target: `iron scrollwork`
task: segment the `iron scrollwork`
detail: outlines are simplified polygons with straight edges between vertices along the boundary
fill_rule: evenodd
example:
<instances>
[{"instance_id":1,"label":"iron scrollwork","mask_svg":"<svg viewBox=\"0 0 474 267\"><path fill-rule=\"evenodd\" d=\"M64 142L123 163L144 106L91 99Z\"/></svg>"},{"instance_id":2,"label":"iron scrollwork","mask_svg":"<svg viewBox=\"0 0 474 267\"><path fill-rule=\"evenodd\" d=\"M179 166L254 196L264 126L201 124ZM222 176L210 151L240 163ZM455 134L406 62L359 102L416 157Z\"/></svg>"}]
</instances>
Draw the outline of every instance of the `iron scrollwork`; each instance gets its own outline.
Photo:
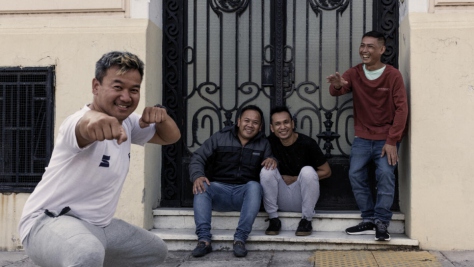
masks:
<instances>
[{"instance_id":1,"label":"iron scrollwork","mask_svg":"<svg viewBox=\"0 0 474 267\"><path fill-rule=\"evenodd\" d=\"M184 129L179 122L182 121L183 113L183 108L179 99L183 99L181 94L182 83L183 53L181 53L183 44L181 39L184 33L182 25L183 23L183 9L184 1L178 0L164 0L163 3L163 63L163 104L168 107L169 114L177 123L182 133ZM182 157L182 140L180 142L162 147L162 170L161 174L162 184L162 205L171 206L179 206L179 195L181 184L178 179L182 170L177 167L181 165L176 160Z\"/></svg>"},{"instance_id":2,"label":"iron scrollwork","mask_svg":"<svg viewBox=\"0 0 474 267\"><path fill-rule=\"evenodd\" d=\"M234 106L223 109L221 102L217 107L211 104L199 107L207 109L199 119L192 117L192 125L187 124L189 113L186 101L197 95L206 101L206 96L221 94L221 89L208 83L193 86L193 91L188 95L187 70L189 64L196 64L196 54L195 47L187 45L188 12L187 7L188 1L180 0L163 0L163 99L162 103L170 109L170 114L180 127L183 137L179 143L163 147L162 182L162 206L180 206L187 177L183 177L189 155L189 146L186 135L196 132L199 127L204 128L212 132L222 125L232 123L232 116L239 107L251 101L261 94L271 101L272 106L285 104L290 94L313 94L320 88L315 84L300 84L295 87L292 75L284 83L284 72L296 67L294 63L284 56L289 47L285 42L286 35L283 30L286 26L284 22L286 15L286 0L270 0L271 11L273 15L272 28L272 44L263 48L268 51L269 57L264 56L262 60L266 64L262 71L266 78L263 82L268 86L273 86L274 90L268 93L262 89L263 84L258 84L253 80L246 82L240 81L235 90L235 99L246 99ZM324 149L328 155L335 145L347 157L342 150L337 134L342 132L338 128L350 124L353 119L352 115L345 115L352 110L351 99L337 105L336 112L312 105L310 109L298 111L301 127L308 124L312 130L312 121L314 115L320 122L324 114L324 129L319 129L320 133L318 137L324 140ZM387 50L384 56L385 62L397 67L398 47L398 0L373 0L373 29L383 32L387 38ZM216 14L229 13L240 16L243 12L252 8L249 0L205 0ZM317 15L324 11L334 10L340 14L349 10L349 4L355 5L359 1L345 0L306 0ZM205 114L217 115L218 120L213 123L211 117ZM196 136L192 136L193 144L200 145ZM350 143L346 130L345 142ZM288 85L292 86L292 91L287 91ZM222 96L216 98L221 101Z\"/></svg>"},{"instance_id":3,"label":"iron scrollwork","mask_svg":"<svg viewBox=\"0 0 474 267\"><path fill-rule=\"evenodd\" d=\"M317 15L323 10L329 11L337 9L338 13L343 13L344 11L348 6L351 1L352 0L309 0L310 4L311 7L316 14Z\"/></svg>"},{"instance_id":4,"label":"iron scrollwork","mask_svg":"<svg viewBox=\"0 0 474 267\"><path fill-rule=\"evenodd\" d=\"M244 12L248 6L249 2L249 0L212 0L211 2L211 6L214 11L216 14L220 14L221 10L222 12L231 13L236 12L240 14Z\"/></svg>"},{"instance_id":5,"label":"iron scrollwork","mask_svg":"<svg viewBox=\"0 0 474 267\"><path fill-rule=\"evenodd\" d=\"M325 142L323 148L326 152L325 156L329 158L330 157L332 156L330 151L334 149L332 142L334 140L336 140L341 136L335 132L331 131L332 126L334 122L331 120L332 116L332 112L325 112L325 116L326 120L324 123L326 130L317 135L317 137L323 139Z\"/></svg>"},{"instance_id":6,"label":"iron scrollwork","mask_svg":"<svg viewBox=\"0 0 474 267\"><path fill-rule=\"evenodd\" d=\"M398 40L399 17L398 0L382 0L374 2L374 30L378 31L383 32L386 38L386 51L382 57L382 61L395 67L398 68Z\"/></svg>"}]
</instances>

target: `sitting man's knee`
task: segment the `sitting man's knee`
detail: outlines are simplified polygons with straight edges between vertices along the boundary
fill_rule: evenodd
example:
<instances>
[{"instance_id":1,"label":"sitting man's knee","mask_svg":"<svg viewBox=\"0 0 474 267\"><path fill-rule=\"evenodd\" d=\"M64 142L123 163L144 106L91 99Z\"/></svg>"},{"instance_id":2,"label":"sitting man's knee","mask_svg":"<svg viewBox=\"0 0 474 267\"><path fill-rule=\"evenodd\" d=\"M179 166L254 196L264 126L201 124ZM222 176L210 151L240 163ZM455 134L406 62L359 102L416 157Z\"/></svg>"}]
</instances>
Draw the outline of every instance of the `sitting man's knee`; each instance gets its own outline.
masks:
<instances>
[{"instance_id":1,"label":"sitting man's knee","mask_svg":"<svg viewBox=\"0 0 474 267\"><path fill-rule=\"evenodd\" d=\"M154 242L152 242L151 246L153 247L152 251L154 252L150 255L152 263L158 265L165 261L166 257L168 253L168 249L166 243L162 240L160 238L156 238Z\"/></svg>"},{"instance_id":2,"label":"sitting man's knee","mask_svg":"<svg viewBox=\"0 0 474 267\"><path fill-rule=\"evenodd\" d=\"M96 267L103 266L104 262L105 254L105 250L95 247L97 249L92 249L94 246L88 247L78 244L78 249L74 251L70 251L68 255L68 260L67 266L85 266Z\"/></svg>"},{"instance_id":3,"label":"sitting man's knee","mask_svg":"<svg viewBox=\"0 0 474 267\"><path fill-rule=\"evenodd\" d=\"M317 173L313 167L309 166L305 166L301 169L300 173L300 177L304 179L314 179L318 177Z\"/></svg>"},{"instance_id":4,"label":"sitting man's knee","mask_svg":"<svg viewBox=\"0 0 474 267\"><path fill-rule=\"evenodd\" d=\"M261 170L260 175L260 179L261 181L265 181L270 179L274 179L277 175L277 169L266 169L264 166Z\"/></svg>"},{"instance_id":5,"label":"sitting man's knee","mask_svg":"<svg viewBox=\"0 0 474 267\"><path fill-rule=\"evenodd\" d=\"M259 182L253 181L249 181L246 185L247 189L247 193L248 192L252 194L262 194L262 187Z\"/></svg>"}]
</instances>

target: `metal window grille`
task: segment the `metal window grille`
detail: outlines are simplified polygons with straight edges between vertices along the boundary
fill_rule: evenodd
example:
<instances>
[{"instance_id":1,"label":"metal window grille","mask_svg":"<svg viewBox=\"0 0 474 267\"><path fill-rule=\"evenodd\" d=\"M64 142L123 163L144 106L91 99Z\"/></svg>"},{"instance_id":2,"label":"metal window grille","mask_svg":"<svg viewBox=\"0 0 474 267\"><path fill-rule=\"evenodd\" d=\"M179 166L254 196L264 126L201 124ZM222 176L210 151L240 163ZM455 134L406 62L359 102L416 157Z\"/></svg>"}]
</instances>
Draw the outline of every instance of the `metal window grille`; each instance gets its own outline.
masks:
<instances>
[{"instance_id":1,"label":"metal window grille","mask_svg":"<svg viewBox=\"0 0 474 267\"><path fill-rule=\"evenodd\" d=\"M33 68L0 68L0 192L32 192L40 180L50 159L53 147L54 125L54 67L35 67Z\"/></svg>"}]
</instances>

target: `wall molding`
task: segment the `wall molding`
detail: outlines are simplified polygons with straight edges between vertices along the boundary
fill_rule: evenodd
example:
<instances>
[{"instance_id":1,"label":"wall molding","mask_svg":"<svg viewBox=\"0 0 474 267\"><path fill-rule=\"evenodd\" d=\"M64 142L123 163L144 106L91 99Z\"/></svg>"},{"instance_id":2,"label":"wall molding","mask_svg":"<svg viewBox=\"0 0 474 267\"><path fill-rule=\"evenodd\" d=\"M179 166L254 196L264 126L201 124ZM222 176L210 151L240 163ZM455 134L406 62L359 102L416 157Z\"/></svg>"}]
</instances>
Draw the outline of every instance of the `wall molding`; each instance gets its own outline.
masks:
<instances>
[{"instance_id":1,"label":"wall molding","mask_svg":"<svg viewBox=\"0 0 474 267\"><path fill-rule=\"evenodd\" d=\"M436 7L437 6L451 6L468 5L474 5L474 1L472 0L433 0Z\"/></svg>"},{"instance_id":2,"label":"wall molding","mask_svg":"<svg viewBox=\"0 0 474 267\"><path fill-rule=\"evenodd\" d=\"M429 12L431 13L440 12L474 12L474 0L430 0Z\"/></svg>"},{"instance_id":3,"label":"wall molding","mask_svg":"<svg viewBox=\"0 0 474 267\"><path fill-rule=\"evenodd\" d=\"M63 0L17 0L13 1L5 0L0 0L0 14L30 14L53 13L82 13L113 12L119 12L123 13L126 12L129 0L70 0L65 1Z\"/></svg>"}]
</instances>

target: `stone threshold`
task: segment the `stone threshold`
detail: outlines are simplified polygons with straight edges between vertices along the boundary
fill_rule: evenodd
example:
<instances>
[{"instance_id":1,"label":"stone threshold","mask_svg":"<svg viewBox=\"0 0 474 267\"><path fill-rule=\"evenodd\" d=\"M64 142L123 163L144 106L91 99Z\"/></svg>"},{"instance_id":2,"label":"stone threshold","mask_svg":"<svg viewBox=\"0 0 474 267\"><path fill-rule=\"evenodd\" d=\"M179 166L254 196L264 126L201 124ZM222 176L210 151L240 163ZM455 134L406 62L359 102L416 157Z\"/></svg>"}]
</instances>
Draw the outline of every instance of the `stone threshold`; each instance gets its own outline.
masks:
<instances>
[{"instance_id":1,"label":"stone threshold","mask_svg":"<svg viewBox=\"0 0 474 267\"><path fill-rule=\"evenodd\" d=\"M328 218L337 219L355 219L357 220L361 218L359 211L346 211L320 210L316 210L313 219L324 219ZM193 216L193 208L158 208L153 210L153 216L175 216L179 215L184 216ZM224 217L239 217L241 212L221 212L213 211L212 214L213 217L217 216ZM291 212L279 212L279 217L290 218L301 218L301 213ZM392 221L405 221L405 215L400 212L394 212L392 217ZM265 212L259 212L257 217L268 217L268 214Z\"/></svg>"},{"instance_id":2,"label":"stone threshold","mask_svg":"<svg viewBox=\"0 0 474 267\"><path fill-rule=\"evenodd\" d=\"M340 231L334 232L314 232L308 236L295 236L294 231L280 231L280 235L265 235L264 230L253 230L247 241L247 248L250 250L314 250L318 249L335 250L367 249L371 250L388 249L417 249L419 245L419 241L408 238L405 234L391 234L391 241L374 241L374 235L348 235L344 232ZM169 250L191 250L196 246L197 239L193 229L152 229L151 231L165 241L169 246ZM232 248L233 237L235 230L222 230L216 229L211 231L213 235L212 240L214 250L224 250Z\"/></svg>"}]
</instances>

